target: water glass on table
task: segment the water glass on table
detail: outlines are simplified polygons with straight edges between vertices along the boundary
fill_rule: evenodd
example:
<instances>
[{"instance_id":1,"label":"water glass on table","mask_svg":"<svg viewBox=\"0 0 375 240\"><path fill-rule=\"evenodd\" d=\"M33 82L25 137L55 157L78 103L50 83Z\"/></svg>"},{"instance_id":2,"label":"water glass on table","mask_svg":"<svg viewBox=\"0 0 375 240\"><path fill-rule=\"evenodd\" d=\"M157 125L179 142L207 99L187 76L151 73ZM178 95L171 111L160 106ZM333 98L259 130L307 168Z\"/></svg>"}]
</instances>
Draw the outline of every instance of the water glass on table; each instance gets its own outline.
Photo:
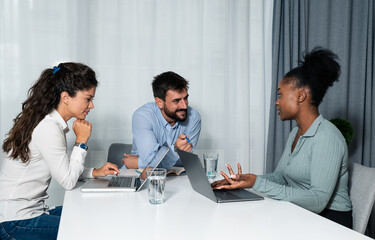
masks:
<instances>
[{"instance_id":1,"label":"water glass on table","mask_svg":"<svg viewBox=\"0 0 375 240\"><path fill-rule=\"evenodd\" d=\"M203 154L205 170L209 181L211 182L212 181L216 178L217 167L218 159L219 154L215 153L206 153L204 154Z\"/></svg>"},{"instance_id":2,"label":"water glass on table","mask_svg":"<svg viewBox=\"0 0 375 240\"><path fill-rule=\"evenodd\" d=\"M148 184L148 192L149 202L152 204L162 204L164 201L164 193L165 185L166 173L166 169L160 168L156 168L154 169L150 169L146 170L147 174Z\"/></svg>"}]
</instances>

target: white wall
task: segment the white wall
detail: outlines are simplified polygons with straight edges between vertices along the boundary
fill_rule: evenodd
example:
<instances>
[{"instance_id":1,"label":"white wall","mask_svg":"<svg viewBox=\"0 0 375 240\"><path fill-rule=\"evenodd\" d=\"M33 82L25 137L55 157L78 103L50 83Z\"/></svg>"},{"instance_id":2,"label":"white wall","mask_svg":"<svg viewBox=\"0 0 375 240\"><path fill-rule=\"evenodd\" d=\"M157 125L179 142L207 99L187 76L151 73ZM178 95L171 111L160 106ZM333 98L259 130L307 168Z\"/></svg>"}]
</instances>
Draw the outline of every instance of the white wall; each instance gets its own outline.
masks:
<instances>
[{"instance_id":1,"label":"white wall","mask_svg":"<svg viewBox=\"0 0 375 240\"><path fill-rule=\"evenodd\" d=\"M190 81L189 104L200 112L202 117L202 130L196 153L201 154L207 150L220 153L218 169L224 170L224 163L235 164L238 160L245 170L263 174L263 165L265 156L271 82L271 60L272 0L240 0L236 1L214 0L209 1L187 0L176 1L170 0L153 1L119 0L106 1L94 0L79 1L71 0L40 0L36 1L0 0L0 139L2 143L12 124L12 120L21 110L21 104L26 98L27 91L43 70L64 61L73 61L82 62L92 67L96 72L100 84L94 101L95 107L87 119L93 123L94 128L89 144L89 152L86 162L87 167L98 167L105 162L108 146L113 142L132 143L131 124L132 113L143 104L153 100L151 86L152 77L164 71L175 71ZM51 203L62 204L63 191L53 183L50 189ZM68 134L68 146L72 146L74 139L73 130Z\"/></svg>"}]
</instances>

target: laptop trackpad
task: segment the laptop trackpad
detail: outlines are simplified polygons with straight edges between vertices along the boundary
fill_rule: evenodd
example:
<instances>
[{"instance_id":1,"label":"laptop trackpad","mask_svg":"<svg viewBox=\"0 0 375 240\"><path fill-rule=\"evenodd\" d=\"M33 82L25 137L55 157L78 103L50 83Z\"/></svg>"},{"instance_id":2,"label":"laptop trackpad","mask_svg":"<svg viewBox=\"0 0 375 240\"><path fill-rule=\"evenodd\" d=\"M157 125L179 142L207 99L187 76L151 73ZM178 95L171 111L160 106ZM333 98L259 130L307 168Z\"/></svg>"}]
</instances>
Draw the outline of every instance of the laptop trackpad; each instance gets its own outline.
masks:
<instances>
[{"instance_id":1,"label":"laptop trackpad","mask_svg":"<svg viewBox=\"0 0 375 240\"><path fill-rule=\"evenodd\" d=\"M236 200L239 201L243 201L260 200L264 199L264 198L258 195L248 191L241 189L235 189L233 190L214 190L215 196L218 198L219 202L230 201Z\"/></svg>"},{"instance_id":2,"label":"laptop trackpad","mask_svg":"<svg viewBox=\"0 0 375 240\"><path fill-rule=\"evenodd\" d=\"M84 187L85 188L104 188L108 187L108 185L110 181L109 179L103 179L97 178L99 179L90 179L89 181L85 182Z\"/></svg>"},{"instance_id":3,"label":"laptop trackpad","mask_svg":"<svg viewBox=\"0 0 375 240\"><path fill-rule=\"evenodd\" d=\"M254 194L248 191L241 189L234 189L236 190L231 190L231 192L234 196L235 195L241 199L244 198L253 197Z\"/></svg>"},{"instance_id":4,"label":"laptop trackpad","mask_svg":"<svg viewBox=\"0 0 375 240\"><path fill-rule=\"evenodd\" d=\"M216 197L220 200L235 200L240 198L240 197L236 195L238 194L232 193L236 191L235 190L214 190L214 193Z\"/></svg>"}]
</instances>

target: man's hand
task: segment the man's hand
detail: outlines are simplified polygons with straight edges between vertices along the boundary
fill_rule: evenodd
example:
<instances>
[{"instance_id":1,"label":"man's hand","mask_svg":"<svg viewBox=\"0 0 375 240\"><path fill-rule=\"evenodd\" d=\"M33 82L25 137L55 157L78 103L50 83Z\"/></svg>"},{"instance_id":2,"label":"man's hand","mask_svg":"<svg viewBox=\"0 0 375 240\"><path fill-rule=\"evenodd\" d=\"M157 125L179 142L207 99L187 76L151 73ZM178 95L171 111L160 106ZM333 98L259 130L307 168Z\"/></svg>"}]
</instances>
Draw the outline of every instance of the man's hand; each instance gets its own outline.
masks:
<instances>
[{"instance_id":1,"label":"man's hand","mask_svg":"<svg viewBox=\"0 0 375 240\"><path fill-rule=\"evenodd\" d=\"M140 177L144 180L147 178L147 170L152 169L152 167L148 167L141 173Z\"/></svg>"},{"instance_id":2,"label":"man's hand","mask_svg":"<svg viewBox=\"0 0 375 240\"><path fill-rule=\"evenodd\" d=\"M129 154L124 154L124 159L123 157L122 161L127 168L130 169L138 169L138 156Z\"/></svg>"},{"instance_id":3,"label":"man's hand","mask_svg":"<svg viewBox=\"0 0 375 240\"><path fill-rule=\"evenodd\" d=\"M187 135L181 133L176 141L175 146L179 149L183 151L190 152L193 148L193 146L189 139Z\"/></svg>"}]
</instances>

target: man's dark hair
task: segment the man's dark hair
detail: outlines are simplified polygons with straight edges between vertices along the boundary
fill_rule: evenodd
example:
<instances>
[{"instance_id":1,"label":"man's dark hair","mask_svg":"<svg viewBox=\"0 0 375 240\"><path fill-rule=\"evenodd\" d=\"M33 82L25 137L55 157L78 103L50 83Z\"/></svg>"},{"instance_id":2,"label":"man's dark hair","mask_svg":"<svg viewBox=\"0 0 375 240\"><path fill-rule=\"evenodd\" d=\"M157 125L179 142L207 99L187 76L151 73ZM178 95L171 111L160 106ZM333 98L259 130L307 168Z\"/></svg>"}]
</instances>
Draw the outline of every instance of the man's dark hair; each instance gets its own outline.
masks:
<instances>
[{"instance_id":1,"label":"man's dark hair","mask_svg":"<svg viewBox=\"0 0 375 240\"><path fill-rule=\"evenodd\" d=\"M166 94L168 90L181 91L185 89L188 90L188 81L179 75L171 71L167 72L165 72L159 75L155 76L153 81L152 83L153 93L155 98L157 97L165 101Z\"/></svg>"}]
</instances>

